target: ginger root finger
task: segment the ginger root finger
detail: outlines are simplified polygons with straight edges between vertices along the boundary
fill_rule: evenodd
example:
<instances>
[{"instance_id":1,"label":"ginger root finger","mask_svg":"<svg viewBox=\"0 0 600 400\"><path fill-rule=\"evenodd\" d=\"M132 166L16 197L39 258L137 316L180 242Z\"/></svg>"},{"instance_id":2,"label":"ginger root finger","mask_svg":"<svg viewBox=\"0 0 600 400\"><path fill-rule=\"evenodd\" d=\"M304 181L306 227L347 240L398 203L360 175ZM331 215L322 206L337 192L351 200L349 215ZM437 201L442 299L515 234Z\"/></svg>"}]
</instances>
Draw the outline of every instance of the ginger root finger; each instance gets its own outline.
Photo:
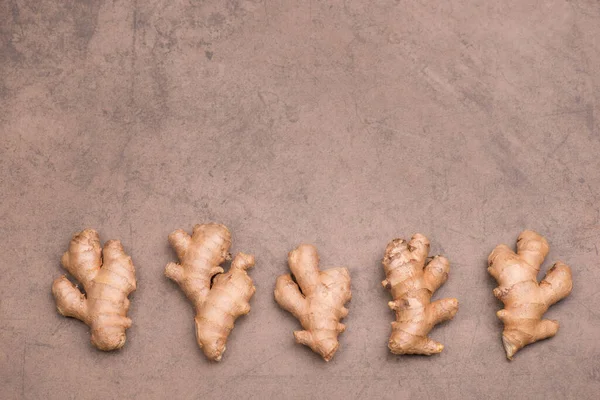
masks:
<instances>
[{"instance_id":1,"label":"ginger root finger","mask_svg":"<svg viewBox=\"0 0 600 400\"><path fill-rule=\"evenodd\" d=\"M392 322L392 331L388 344L390 351L395 354L420 354L429 355L441 352L445 346L426 337L435 324L452 319L458 310L458 299L451 298L430 302L433 294L447 279L449 270L449 261L444 257L436 256L425 266L430 244L427 238L420 234L415 234L409 243L402 239L394 239L387 246L383 262L386 278L382 283L383 287L389 290L393 298L389 306L396 314L396 321Z\"/></svg>"},{"instance_id":2,"label":"ginger root finger","mask_svg":"<svg viewBox=\"0 0 600 400\"><path fill-rule=\"evenodd\" d=\"M231 234L225 225L211 223L194 226L192 237L180 228L169 235L169 241L181 263L169 263L165 270L165 276L177 283L195 307L196 314L195 321L197 342L207 358L219 362L226 349L227 338L234 326L234 322L239 316L247 314L250 310L249 301L256 290L246 270L254 266L254 256L242 253L237 254L227 274L219 265L230 258Z\"/></svg>"},{"instance_id":3,"label":"ginger root finger","mask_svg":"<svg viewBox=\"0 0 600 400\"><path fill-rule=\"evenodd\" d=\"M56 279L52 286L52 292L56 302L58 311L64 316L76 318L87 324L91 330L91 343L100 350L108 351L121 348L126 340L125 330L131 326L131 320L126 316L129 306L128 295L136 289L135 269L130 257L125 253L120 242L115 240L107 241L102 250L98 234L94 229L87 229L73 236L68 251L64 253L61 260L63 267L84 287L85 295L64 276Z\"/></svg>"},{"instance_id":4,"label":"ginger root finger","mask_svg":"<svg viewBox=\"0 0 600 400\"><path fill-rule=\"evenodd\" d=\"M511 360L515 353L527 345L553 336L557 333L559 326L558 321L542 320L543 315L551 305L568 296L572 289L572 276L570 267L558 261L548 272L543 280L538 285L537 276L541 265L549 251L549 246L545 238L535 232L527 230L520 234L517 243L517 253L513 252L508 246L502 244L497 246L488 257L488 271L497 281L499 285L492 293L504 304L504 309L497 312L497 316L504 324L502 339L507 358Z\"/></svg>"},{"instance_id":5,"label":"ginger root finger","mask_svg":"<svg viewBox=\"0 0 600 400\"><path fill-rule=\"evenodd\" d=\"M347 316L348 311L343 305L351 300L350 277L347 268L333 268L323 271L319 270L319 257L315 246L303 244L289 253L288 260L290 269L298 284L295 283L290 275L283 275L277 278L274 294L275 299L280 306L299 320L304 330L293 332L297 343L308 346L315 352L322 356L325 361L331 360L339 347L338 336L346 327L338 321Z\"/></svg>"}]
</instances>

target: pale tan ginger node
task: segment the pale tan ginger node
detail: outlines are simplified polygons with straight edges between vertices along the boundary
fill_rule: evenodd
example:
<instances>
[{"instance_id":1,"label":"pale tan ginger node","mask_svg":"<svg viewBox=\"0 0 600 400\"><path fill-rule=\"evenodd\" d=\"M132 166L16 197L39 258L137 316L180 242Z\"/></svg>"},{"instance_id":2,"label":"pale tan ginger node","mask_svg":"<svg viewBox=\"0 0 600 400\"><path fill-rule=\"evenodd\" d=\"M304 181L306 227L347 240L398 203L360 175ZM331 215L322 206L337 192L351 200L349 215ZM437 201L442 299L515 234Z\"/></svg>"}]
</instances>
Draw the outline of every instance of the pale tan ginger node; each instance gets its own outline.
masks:
<instances>
[{"instance_id":1,"label":"pale tan ginger node","mask_svg":"<svg viewBox=\"0 0 600 400\"><path fill-rule=\"evenodd\" d=\"M443 321L452 319L458 310L458 300L454 298L447 298L430 303L432 295L448 279L449 263L445 257L435 256L425 265L430 245L428 239L420 234L415 234L409 243L402 239L394 239L387 246L383 262L386 278L382 283L383 287L389 290L394 300L387 304L396 313L396 320L392 324L392 331L388 344L390 351L395 354L418 354L429 355L440 353L444 347L441 343L434 341L427 336L431 329L437 324Z\"/></svg>"},{"instance_id":2,"label":"pale tan ginger node","mask_svg":"<svg viewBox=\"0 0 600 400\"><path fill-rule=\"evenodd\" d=\"M545 238L535 232L527 230L520 234L517 243L517 253L513 252L508 246L502 244L497 246L488 257L488 271L497 281L499 285L492 293L504 304L504 309L497 312L497 316L504 324L502 339L507 358L511 360L515 353L527 345L553 336L557 333L559 326L558 322L553 320L542 320L543 315L551 305L568 296L572 289L572 276L570 267L560 261L555 263L550 269L543 280L538 284L537 277L541 265L549 250L549 246Z\"/></svg>"},{"instance_id":3,"label":"pale tan ginger node","mask_svg":"<svg viewBox=\"0 0 600 400\"><path fill-rule=\"evenodd\" d=\"M180 228L169 235L169 241L181 263L170 263L166 266L165 275L178 284L194 306L196 312L195 321L197 342L207 358L214 361L220 361L226 349L227 339L238 317L249 313L250 309L249 301L255 292L255 287L246 270L254 266L254 256L242 253L237 254L226 274L220 266L225 260L230 260L231 233L224 225L213 223L194 225L192 237Z\"/></svg>"},{"instance_id":4,"label":"pale tan ginger node","mask_svg":"<svg viewBox=\"0 0 600 400\"><path fill-rule=\"evenodd\" d=\"M345 330L345 325L339 321L347 316L348 310L343 305L351 300L350 277L348 270L342 267L329 269L321 271L319 267L319 258L316 247L304 244L289 253L288 257L289 267L296 280L295 283L291 275L287 274L278 277L274 293L275 299L280 306L299 320L304 330L294 332L296 342L308 346L315 352L322 356L325 361L331 360L339 346L338 335Z\"/></svg>"},{"instance_id":5,"label":"pale tan ginger node","mask_svg":"<svg viewBox=\"0 0 600 400\"><path fill-rule=\"evenodd\" d=\"M136 289L135 269L130 257L125 253L120 242L116 240L110 240L106 242L102 250L98 234L94 229L87 229L73 236L69 248L61 258L62 266L84 287L85 295L64 276L58 278L53 282L52 291L59 313L64 316L77 318L87 324L91 331L91 343L100 350L108 351L121 348L125 344L126 338L125 332L131 325L131 321L127 316L129 305L128 295Z\"/></svg>"}]
</instances>

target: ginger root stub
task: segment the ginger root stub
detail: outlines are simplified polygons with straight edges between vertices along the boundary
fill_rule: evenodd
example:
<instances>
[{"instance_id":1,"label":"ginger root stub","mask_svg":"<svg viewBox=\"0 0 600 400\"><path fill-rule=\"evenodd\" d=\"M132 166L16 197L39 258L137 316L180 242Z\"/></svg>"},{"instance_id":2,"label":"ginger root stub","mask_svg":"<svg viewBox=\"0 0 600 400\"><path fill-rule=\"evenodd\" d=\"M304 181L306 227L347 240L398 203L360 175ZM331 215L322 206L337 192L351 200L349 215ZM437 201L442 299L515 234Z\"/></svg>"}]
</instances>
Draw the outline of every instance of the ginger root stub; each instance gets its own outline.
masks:
<instances>
[{"instance_id":1,"label":"ginger root stub","mask_svg":"<svg viewBox=\"0 0 600 400\"><path fill-rule=\"evenodd\" d=\"M53 282L52 290L57 306L58 311L64 316L77 318L87 324L91 331L91 343L100 350L108 351L121 348L125 344L126 338L125 332L131 325L131 321L127 316L129 305L128 295L136 289L135 271L131 258L125 253L121 244L118 240L110 240L106 242L102 250L98 234L94 229L87 229L73 236L68 251L64 253L61 260L63 267L84 287L85 295L64 276L58 278Z\"/></svg>"},{"instance_id":2,"label":"ginger root stub","mask_svg":"<svg viewBox=\"0 0 600 400\"><path fill-rule=\"evenodd\" d=\"M388 344L390 351L395 354L417 354L430 355L439 353L445 348L442 344L430 339L427 335L434 326L443 321L452 319L458 310L458 300L454 298L448 298L431 302L432 294L448 279L449 263L445 257L435 256L425 265L430 245L428 239L420 234L415 234L408 243L403 239L394 239L388 244L383 261L386 278L382 283L383 287L389 290L394 300L387 304L396 313L396 321L392 322L392 331Z\"/></svg>"},{"instance_id":3,"label":"ginger root stub","mask_svg":"<svg viewBox=\"0 0 600 400\"><path fill-rule=\"evenodd\" d=\"M572 276L570 267L559 261L552 266L542 281L538 284L537 277L541 265L549 250L549 246L545 238L535 232L527 230L519 235L517 242L517 254L504 244L498 245L490 254L488 260L488 271L497 281L499 285L493 292L498 299L503 302L505 308L497 312L497 316L504 324L502 340L508 359L512 359L515 353L527 345L554 336L559 328L559 323L554 320L542 320L543 315L551 305L568 296L572 289Z\"/></svg>"},{"instance_id":4,"label":"ginger root stub","mask_svg":"<svg viewBox=\"0 0 600 400\"><path fill-rule=\"evenodd\" d=\"M319 267L319 258L316 247L304 244L289 253L288 257L289 267L296 280L296 283L288 273L277 278L274 294L277 303L284 309L294 315L300 322L304 330L294 332L296 342L308 346L315 352L322 356L325 361L331 360L339 346L338 335L345 330L345 325L339 321L347 316L348 310L343 305L351 300L350 275L346 268L333 268L321 271Z\"/></svg>"},{"instance_id":5,"label":"ginger root stub","mask_svg":"<svg viewBox=\"0 0 600 400\"><path fill-rule=\"evenodd\" d=\"M192 237L180 229L169 234L169 242L176 252L181 263L170 263L166 266L165 275L177 283L195 307L196 313L195 319L197 343L209 360L220 361L226 349L227 339L238 317L249 313L250 309L249 301L255 292L255 287L246 270L254 266L254 256L242 253L237 254L226 274L220 266L225 260L230 259L231 234L224 225L213 223L194 225Z\"/></svg>"}]
</instances>

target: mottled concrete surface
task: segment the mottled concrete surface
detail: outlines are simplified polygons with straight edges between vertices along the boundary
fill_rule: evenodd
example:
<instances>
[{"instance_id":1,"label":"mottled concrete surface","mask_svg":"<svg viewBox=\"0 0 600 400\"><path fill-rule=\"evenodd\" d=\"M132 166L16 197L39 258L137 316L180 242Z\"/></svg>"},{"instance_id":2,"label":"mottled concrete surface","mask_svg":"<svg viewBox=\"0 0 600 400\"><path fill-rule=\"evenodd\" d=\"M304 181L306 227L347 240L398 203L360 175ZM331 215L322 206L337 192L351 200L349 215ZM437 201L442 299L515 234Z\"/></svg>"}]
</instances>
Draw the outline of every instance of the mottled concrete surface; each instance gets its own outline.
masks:
<instances>
[{"instance_id":1,"label":"mottled concrete surface","mask_svg":"<svg viewBox=\"0 0 600 400\"><path fill-rule=\"evenodd\" d=\"M523 399L554 398L593 399L600 390L600 3L596 1L342 1L49 1L0 0L0 382L3 399L188 398L322 399L345 398L402 399L436 398ZM256 253L257 265L251 272L257 287L250 315L238 321L221 364L208 364L195 344L192 309L177 286L161 275L166 263L176 258L166 241L169 231L204 221L223 221L234 234L233 250ZM62 273L59 260L72 234L85 227L96 227L102 239L119 238L135 262L139 282L129 313L134 322L123 350L107 354L92 349L85 324L58 316L50 291L51 281ZM505 359L500 339L501 325L494 315L500 306L491 293L496 284L486 271L486 257L497 243L513 244L522 228L536 229L548 238L552 249L544 269L558 258L574 267L574 293L546 314L562 323L557 337L523 349L512 363ZM447 349L435 357L395 357L386 348L391 319L380 261L388 239L422 232L432 240L432 252L445 254L452 262L450 279L435 297L457 296L462 306L455 319L431 332ZM353 277L353 296L339 352L328 365L292 339L299 323L275 304L272 293L276 276L287 271L286 253L303 240L318 245L324 265L347 265Z\"/></svg>"}]
</instances>

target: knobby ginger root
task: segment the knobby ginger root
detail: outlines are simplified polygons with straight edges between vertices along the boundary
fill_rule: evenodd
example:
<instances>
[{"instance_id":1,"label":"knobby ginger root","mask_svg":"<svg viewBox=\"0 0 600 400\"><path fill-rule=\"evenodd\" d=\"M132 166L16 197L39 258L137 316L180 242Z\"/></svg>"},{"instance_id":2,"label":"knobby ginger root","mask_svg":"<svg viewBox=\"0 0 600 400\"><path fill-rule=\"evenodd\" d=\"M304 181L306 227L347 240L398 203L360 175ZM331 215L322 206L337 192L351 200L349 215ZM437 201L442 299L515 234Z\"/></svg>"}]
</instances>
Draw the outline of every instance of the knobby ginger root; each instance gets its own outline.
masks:
<instances>
[{"instance_id":1,"label":"knobby ginger root","mask_svg":"<svg viewBox=\"0 0 600 400\"><path fill-rule=\"evenodd\" d=\"M169 241L177 254L181 264L170 263L166 266L165 275L177 283L195 307L196 312L195 321L197 343L208 359L220 361L226 349L227 339L238 317L249 313L250 309L249 301L255 292L255 287L246 270L254 266L254 256L238 252L227 274L219 265L230 258L231 234L224 225L211 223L194 226L191 238L184 230L176 230L169 235Z\"/></svg>"},{"instance_id":2,"label":"knobby ginger root","mask_svg":"<svg viewBox=\"0 0 600 400\"><path fill-rule=\"evenodd\" d=\"M110 240L106 242L102 250L98 234L94 229L87 229L73 236L68 251L63 254L61 262L64 267L84 288L85 295L64 276L58 278L53 282L52 290L57 306L58 311L64 316L77 318L87 324L91 330L91 343L100 350L108 351L121 348L125 344L126 338L125 332L131 325L131 320L126 316L129 306L128 295L136 289L135 269L130 257L126 255L121 244L118 240Z\"/></svg>"},{"instance_id":3,"label":"knobby ginger root","mask_svg":"<svg viewBox=\"0 0 600 400\"><path fill-rule=\"evenodd\" d=\"M387 345L393 354L420 354L429 355L439 353L444 349L443 345L427 337L430 330L437 324L443 321L452 319L458 310L458 300L453 298L443 299L430 303L431 296L448 279L449 263L445 257L436 256L425 266L430 244L427 238L420 234L415 234L409 243L402 239L394 239L387 246L383 262L386 278L381 284L389 290L394 300L388 303L389 307L396 313L396 321L392 323L392 332Z\"/></svg>"},{"instance_id":4,"label":"knobby ginger root","mask_svg":"<svg viewBox=\"0 0 600 400\"><path fill-rule=\"evenodd\" d=\"M554 336L558 332L559 322L552 320L541 320L543 315L551 305L568 296L572 289L572 277L570 267L561 262L555 263L550 269L543 280L538 285L537 276L541 265L549 250L549 246L545 238L535 232L526 230L519 235L516 254L507 246L502 244L496 247L489 256L488 261L489 265L488 271L497 281L499 285L493 292L496 297L504 303L505 308L497 312L497 316L504 324L504 329L502 337L503 344L508 359L512 359L513 355L523 347L534 342Z\"/></svg>"},{"instance_id":5,"label":"knobby ginger root","mask_svg":"<svg viewBox=\"0 0 600 400\"><path fill-rule=\"evenodd\" d=\"M328 361L333 357L339 346L338 335L345 330L345 326L339 321L347 316L348 311L343 305L351 300L350 277L347 268L333 268L323 271L319 271L319 259L317 250L314 246L304 244L289 253L288 258L289 267L298 284L294 282L292 276L288 274L278 277L274 293L275 299L282 308L291 313L299 320L304 330L294 332L296 341L309 347Z\"/></svg>"}]
</instances>

